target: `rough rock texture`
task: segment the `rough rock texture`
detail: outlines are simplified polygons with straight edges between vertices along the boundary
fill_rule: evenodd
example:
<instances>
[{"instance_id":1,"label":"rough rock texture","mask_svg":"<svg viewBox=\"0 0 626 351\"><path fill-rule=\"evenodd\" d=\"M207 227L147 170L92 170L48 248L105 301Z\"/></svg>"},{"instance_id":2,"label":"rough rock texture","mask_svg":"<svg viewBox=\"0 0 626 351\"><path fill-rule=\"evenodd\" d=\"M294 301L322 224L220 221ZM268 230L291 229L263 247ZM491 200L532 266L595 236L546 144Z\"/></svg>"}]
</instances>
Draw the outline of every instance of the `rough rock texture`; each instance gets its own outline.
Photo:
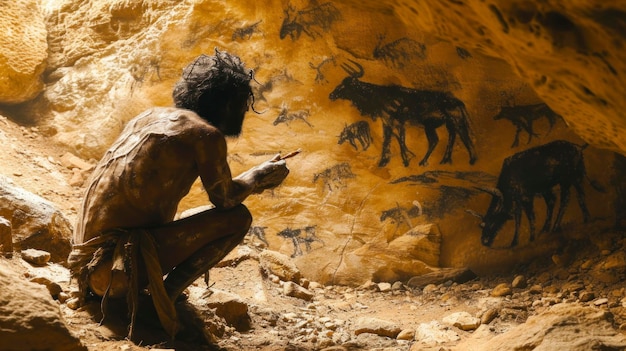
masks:
<instances>
[{"instance_id":1,"label":"rough rock texture","mask_svg":"<svg viewBox=\"0 0 626 351\"><path fill-rule=\"evenodd\" d=\"M72 226L62 212L53 204L48 201L13 184L10 178L0 177L0 215L10 221L12 230L12 238L13 244L17 250L25 250L30 248L44 250L50 253L50 259L54 262L65 262L71 249L70 240L72 232Z\"/></svg>"},{"instance_id":2,"label":"rough rock texture","mask_svg":"<svg viewBox=\"0 0 626 351\"><path fill-rule=\"evenodd\" d=\"M29 350L74 351L87 350L81 343L67 328L59 310L59 305L52 299L48 290L45 286L29 282L19 275L17 270L12 268L8 260L0 259L0 338L2 342L1 346L2 350L24 351Z\"/></svg>"},{"instance_id":3,"label":"rough rock texture","mask_svg":"<svg viewBox=\"0 0 626 351\"><path fill-rule=\"evenodd\" d=\"M0 6L0 33L4 33L0 37L0 88L0 104L15 104L31 100L44 89L42 74L46 66L48 53L47 34L44 14L38 0L19 0L17 1L1 1Z\"/></svg>"},{"instance_id":4,"label":"rough rock texture","mask_svg":"<svg viewBox=\"0 0 626 351\"><path fill-rule=\"evenodd\" d=\"M569 126L579 135L594 145L626 153L626 141L623 137L626 125L622 112L626 106L623 94L626 83L622 76L626 73L623 48L626 32L626 4L622 2L608 2L600 0L550 1L519 1L499 0L487 2L473 1L424 2L416 1L400 4L395 9L396 13L406 23L413 23L418 28L434 32L439 36L467 48L475 48L491 56L501 58L508 62L529 86L556 111L566 117Z\"/></svg>"},{"instance_id":5,"label":"rough rock texture","mask_svg":"<svg viewBox=\"0 0 626 351\"><path fill-rule=\"evenodd\" d=\"M454 350L478 350L482 351L499 350L520 350L524 349L540 351L549 350L566 350L577 351L598 349L603 350L621 350L626 349L626 340L623 335L615 331L611 325L612 317L610 313L593 307L574 306L559 304L538 315L528 318L526 323L515 328L486 342L474 343L470 340L457 346ZM593 331L591 334L583 331Z\"/></svg>"},{"instance_id":6,"label":"rough rock texture","mask_svg":"<svg viewBox=\"0 0 626 351\"><path fill-rule=\"evenodd\" d=\"M202 0L190 1L42 0L48 31L49 58L44 92L31 102L22 105L15 118L38 125L41 134L65 146L84 159L98 159L128 120L148 106L171 106L171 90L185 65L201 53L211 53L217 47L238 54L255 72L255 109L264 113L247 117L242 137L230 143L230 164L236 174L279 153L302 148L302 153L288 161L292 173L281 188L246 200L255 218L253 234L269 248L293 257L304 276L318 281L357 285L369 280L394 281L432 272L434 267L467 267L478 273L505 270L539 255L553 255L574 232L594 236L623 221L624 165L612 152L625 152L622 96L624 9L600 0L560 2L498 1L485 2L477 0L386 2L344 0L331 2L267 0L257 2ZM559 233L543 233L530 244L526 219L522 219L519 246L510 250L514 221L507 222L490 249L481 245L479 221L466 210L484 215L492 197L479 189L494 187L504 158L527 149L562 138L577 144L591 143L583 152L588 176L608 190L602 194L584 183L591 220L584 225L573 193ZM562 117L525 113L493 120L503 109L545 102ZM402 124L389 118L410 116L412 109L420 110L416 118L437 118L437 137L416 119ZM206 196L198 184L180 207L181 211L207 204ZM426 90L444 92L438 99L426 98L423 105L409 105ZM537 227L541 228L546 212L542 200L536 201ZM426 157L430 139L431 157Z\"/></svg>"}]
</instances>

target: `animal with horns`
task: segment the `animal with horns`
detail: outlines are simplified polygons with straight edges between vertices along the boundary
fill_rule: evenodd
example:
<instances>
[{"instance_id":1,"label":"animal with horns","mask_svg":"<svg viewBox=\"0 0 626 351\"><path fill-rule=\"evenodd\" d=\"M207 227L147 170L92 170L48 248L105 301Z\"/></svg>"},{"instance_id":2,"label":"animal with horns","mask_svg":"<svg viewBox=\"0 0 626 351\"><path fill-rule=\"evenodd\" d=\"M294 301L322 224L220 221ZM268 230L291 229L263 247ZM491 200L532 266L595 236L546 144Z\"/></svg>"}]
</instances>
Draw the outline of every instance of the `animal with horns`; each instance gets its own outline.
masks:
<instances>
[{"instance_id":1,"label":"animal with horns","mask_svg":"<svg viewBox=\"0 0 626 351\"><path fill-rule=\"evenodd\" d=\"M477 157L471 135L467 111L464 103L449 92L441 91L413 89L397 85L379 85L363 81L364 70L362 66L353 60L349 60L352 66L345 63L340 66L349 74L329 95L330 100L344 99L351 102L359 111L363 115L369 117L374 121L381 117L383 128L383 137L382 152L378 167L384 167L389 163L391 154L390 145L393 138L397 140L404 166L408 166L411 158L415 156L406 145L405 134L405 123L423 126L428 142L428 149L419 164L423 166L427 165L429 157L437 145L439 140L437 129L445 125L448 132L448 141L445 153L440 163L452 163L452 150L458 134L469 154L469 164L475 164Z\"/></svg>"}]
</instances>

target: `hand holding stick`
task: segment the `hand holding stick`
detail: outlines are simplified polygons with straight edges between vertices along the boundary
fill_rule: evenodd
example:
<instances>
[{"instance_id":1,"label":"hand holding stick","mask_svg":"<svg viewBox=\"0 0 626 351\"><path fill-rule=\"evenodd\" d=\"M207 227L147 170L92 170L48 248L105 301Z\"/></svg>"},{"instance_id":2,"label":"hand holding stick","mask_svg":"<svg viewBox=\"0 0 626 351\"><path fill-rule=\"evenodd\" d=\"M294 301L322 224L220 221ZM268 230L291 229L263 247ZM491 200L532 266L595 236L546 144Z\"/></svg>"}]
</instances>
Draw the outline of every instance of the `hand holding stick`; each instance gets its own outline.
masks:
<instances>
[{"instance_id":1,"label":"hand holding stick","mask_svg":"<svg viewBox=\"0 0 626 351\"><path fill-rule=\"evenodd\" d=\"M271 161L271 162L275 162L293 157L297 155L301 152L301 149L297 149L297 150L287 153L286 155L282 156L279 154L276 155Z\"/></svg>"}]
</instances>

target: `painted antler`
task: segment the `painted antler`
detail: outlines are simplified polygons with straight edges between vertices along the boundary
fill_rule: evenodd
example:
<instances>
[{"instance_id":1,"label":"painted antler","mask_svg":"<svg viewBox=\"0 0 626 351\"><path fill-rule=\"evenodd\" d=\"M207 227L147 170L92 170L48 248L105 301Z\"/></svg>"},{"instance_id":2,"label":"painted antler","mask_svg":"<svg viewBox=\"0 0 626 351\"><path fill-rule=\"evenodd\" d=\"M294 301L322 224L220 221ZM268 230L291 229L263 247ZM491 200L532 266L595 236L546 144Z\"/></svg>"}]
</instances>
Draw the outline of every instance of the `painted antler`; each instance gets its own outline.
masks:
<instances>
[{"instance_id":1,"label":"painted antler","mask_svg":"<svg viewBox=\"0 0 626 351\"><path fill-rule=\"evenodd\" d=\"M362 66L354 60L348 59L353 65L354 67L348 64L344 63L341 64L341 66L351 77L355 78L359 78L363 76L364 74L364 70Z\"/></svg>"}]
</instances>

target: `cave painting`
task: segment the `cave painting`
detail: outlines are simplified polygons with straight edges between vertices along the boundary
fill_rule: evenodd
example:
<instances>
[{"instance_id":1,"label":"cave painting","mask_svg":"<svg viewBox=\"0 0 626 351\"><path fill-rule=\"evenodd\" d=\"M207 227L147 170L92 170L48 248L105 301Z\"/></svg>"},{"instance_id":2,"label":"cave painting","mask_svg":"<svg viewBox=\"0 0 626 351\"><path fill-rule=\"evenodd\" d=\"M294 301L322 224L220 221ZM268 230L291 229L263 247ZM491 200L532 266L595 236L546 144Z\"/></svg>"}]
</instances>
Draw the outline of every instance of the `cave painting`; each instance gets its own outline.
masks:
<instances>
[{"instance_id":1,"label":"cave painting","mask_svg":"<svg viewBox=\"0 0 626 351\"><path fill-rule=\"evenodd\" d=\"M333 4L329 2L318 5L316 0L311 0L308 7L300 10L296 9L290 3L284 11L285 17L280 29L280 38L283 39L289 35L292 41L298 40L303 32L312 39L323 36L322 34L329 31L333 23L341 19L341 13Z\"/></svg>"},{"instance_id":2,"label":"cave painting","mask_svg":"<svg viewBox=\"0 0 626 351\"><path fill-rule=\"evenodd\" d=\"M396 207L385 210L381 213L380 220L381 223L389 219L392 223L396 225L394 233L395 234L401 226L403 224L405 224L409 230L414 227L411 219L418 217L422 215L423 211L421 204L415 199L410 206L406 207L396 203Z\"/></svg>"},{"instance_id":3,"label":"cave painting","mask_svg":"<svg viewBox=\"0 0 626 351\"><path fill-rule=\"evenodd\" d=\"M369 123L365 121L359 121L348 125L346 124L344 128L341 132L339 136L338 144L341 145L347 141L358 152L357 140L359 142L363 151L367 150L371 144L372 140L370 128Z\"/></svg>"},{"instance_id":4,"label":"cave painting","mask_svg":"<svg viewBox=\"0 0 626 351\"><path fill-rule=\"evenodd\" d=\"M469 163L474 164L477 157L471 137L467 111L463 102L455 97L449 92L426 90L420 90L394 85L377 85L359 80L364 74L363 66L350 59L353 67L347 64L340 65L349 74L331 93L329 97L332 101L342 99L350 101L359 111L361 115L369 117L374 121L380 117L383 125L383 136L382 153L378 166L383 167L389 163L391 155L390 144L393 136L398 142L404 166L408 166L410 161L415 155L407 147L405 141L405 123L423 126L428 140L428 148L426 154L419 164L423 166L427 165L429 157L437 145L439 138L436 131L440 126L445 125L449 135L447 147L443 158L440 163L452 163L452 157L453 147L458 133L469 154Z\"/></svg>"},{"instance_id":5,"label":"cave painting","mask_svg":"<svg viewBox=\"0 0 626 351\"><path fill-rule=\"evenodd\" d=\"M544 103L539 103L537 104L502 106L499 113L493 117L494 120L498 120L505 119L510 121L516 128L516 132L513 143L511 146L513 148L519 146L519 136L523 129L528 135L527 144L531 142L532 137L539 136L534 132L533 125L534 121L541 118L546 118L549 124L548 134L550 132L557 121L561 117L553 111Z\"/></svg>"},{"instance_id":6,"label":"cave painting","mask_svg":"<svg viewBox=\"0 0 626 351\"><path fill-rule=\"evenodd\" d=\"M386 35L379 35L379 40L373 52L373 57L378 60L381 60L390 65L396 68L404 68L404 65L414 59L426 59L426 46L422 43L416 41L412 39L405 37L383 44Z\"/></svg>"},{"instance_id":7,"label":"cave painting","mask_svg":"<svg viewBox=\"0 0 626 351\"><path fill-rule=\"evenodd\" d=\"M481 218L482 235L480 240L484 246L491 247L496 236L505 223L513 217L515 226L513 239L510 246L514 248L518 243L518 239L522 210L526 213L529 225L529 232L530 241L534 241L535 231L535 215L533 207L535 195L541 195L546 203L546 219L541 232L557 231L561 230L561 222L570 198L570 187L574 187L577 193L578 203L583 215L583 222L589 222L590 214L586 204L583 184L586 178L597 191L605 191L587 177L583 158L583 151L587 145L580 146L567 141L559 140L519 152L505 159L502 166L496 187L489 189L481 189L493 195L485 216L473 213ZM556 197L552 189L558 185L560 189L560 201L559 210L554 224L551 223Z\"/></svg>"},{"instance_id":8,"label":"cave painting","mask_svg":"<svg viewBox=\"0 0 626 351\"><path fill-rule=\"evenodd\" d=\"M251 226L248 231L247 236L249 237L249 241L252 242L256 239L255 238L259 240L263 243L264 243L266 247L269 247L269 243L266 238L265 229L267 229L267 227L261 226Z\"/></svg>"},{"instance_id":9,"label":"cave painting","mask_svg":"<svg viewBox=\"0 0 626 351\"><path fill-rule=\"evenodd\" d=\"M298 110L293 112L289 111L285 104L281 108L277 118L273 121L273 125L275 126L281 123L284 123L288 125L293 121L300 120L306 124L310 127L314 126L310 123L309 123L307 119L310 115L310 111L308 109L302 110Z\"/></svg>"},{"instance_id":10,"label":"cave painting","mask_svg":"<svg viewBox=\"0 0 626 351\"><path fill-rule=\"evenodd\" d=\"M496 181L496 177L488 173L480 171L453 171L435 170L433 171L426 171L420 174L404 176L390 182L390 184L395 184L406 183L432 189L439 191L439 196L432 197L419 203L420 210L419 215L424 216L427 221L435 221L441 219L459 209L466 207L467 202L474 196L483 193L477 188L488 187ZM417 209L414 206L410 212L416 213ZM418 206L414 201L413 205Z\"/></svg>"},{"instance_id":11,"label":"cave painting","mask_svg":"<svg viewBox=\"0 0 626 351\"><path fill-rule=\"evenodd\" d=\"M263 101L267 102L267 98L265 97L265 93L272 92L277 85L295 82L295 83L302 84L298 81L285 69L278 74L271 76L269 80L265 83L252 85L252 88L254 92L255 100Z\"/></svg>"},{"instance_id":12,"label":"cave painting","mask_svg":"<svg viewBox=\"0 0 626 351\"><path fill-rule=\"evenodd\" d=\"M323 184L323 188L329 192L333 192L333 189L337 189L342 188L346 186L345 181L346 179L355 178L356 176L352 171L350 166L348 162L344 162L335 165L331 167L327 168L321 172L314 174L313 183L317 183L319 179Z\"/></svg>"},{"instance_id":13,"label":"cave painting","mask_svg":"<svg viewBox=\"0 0 626 351\"><path fill-rule=\"evenodd\" d=\"M324 245L324 243L321 239L316 236L316 226L307 226L302 229L299 228L295 229L287 228L279 232L277 235L287 239L291 240L294 246L294 253L290 256L293 258L304 255L300 245L305 244L306 252L310 252L312 249L312 243L318 242ZM306 233L302 236L302 232Z\"/></svg>"},{"instance_id":14,"label":"cave painting","mask_svg":"<svg viewBox=\"0 0 626 351\"><path fill-rule=\"evenodd\" d=\"M314 62L309 62L309 67L314 70L316 71L315 81L317 85L318 84L328 83L328 81L323 71L323 68L327 65L332 63L333 66L336 66L336 61L334 56L330 56L332 57L327 57L323 59L320 63L316 64L312 63Z\"/></svg>"}]
</instances>

